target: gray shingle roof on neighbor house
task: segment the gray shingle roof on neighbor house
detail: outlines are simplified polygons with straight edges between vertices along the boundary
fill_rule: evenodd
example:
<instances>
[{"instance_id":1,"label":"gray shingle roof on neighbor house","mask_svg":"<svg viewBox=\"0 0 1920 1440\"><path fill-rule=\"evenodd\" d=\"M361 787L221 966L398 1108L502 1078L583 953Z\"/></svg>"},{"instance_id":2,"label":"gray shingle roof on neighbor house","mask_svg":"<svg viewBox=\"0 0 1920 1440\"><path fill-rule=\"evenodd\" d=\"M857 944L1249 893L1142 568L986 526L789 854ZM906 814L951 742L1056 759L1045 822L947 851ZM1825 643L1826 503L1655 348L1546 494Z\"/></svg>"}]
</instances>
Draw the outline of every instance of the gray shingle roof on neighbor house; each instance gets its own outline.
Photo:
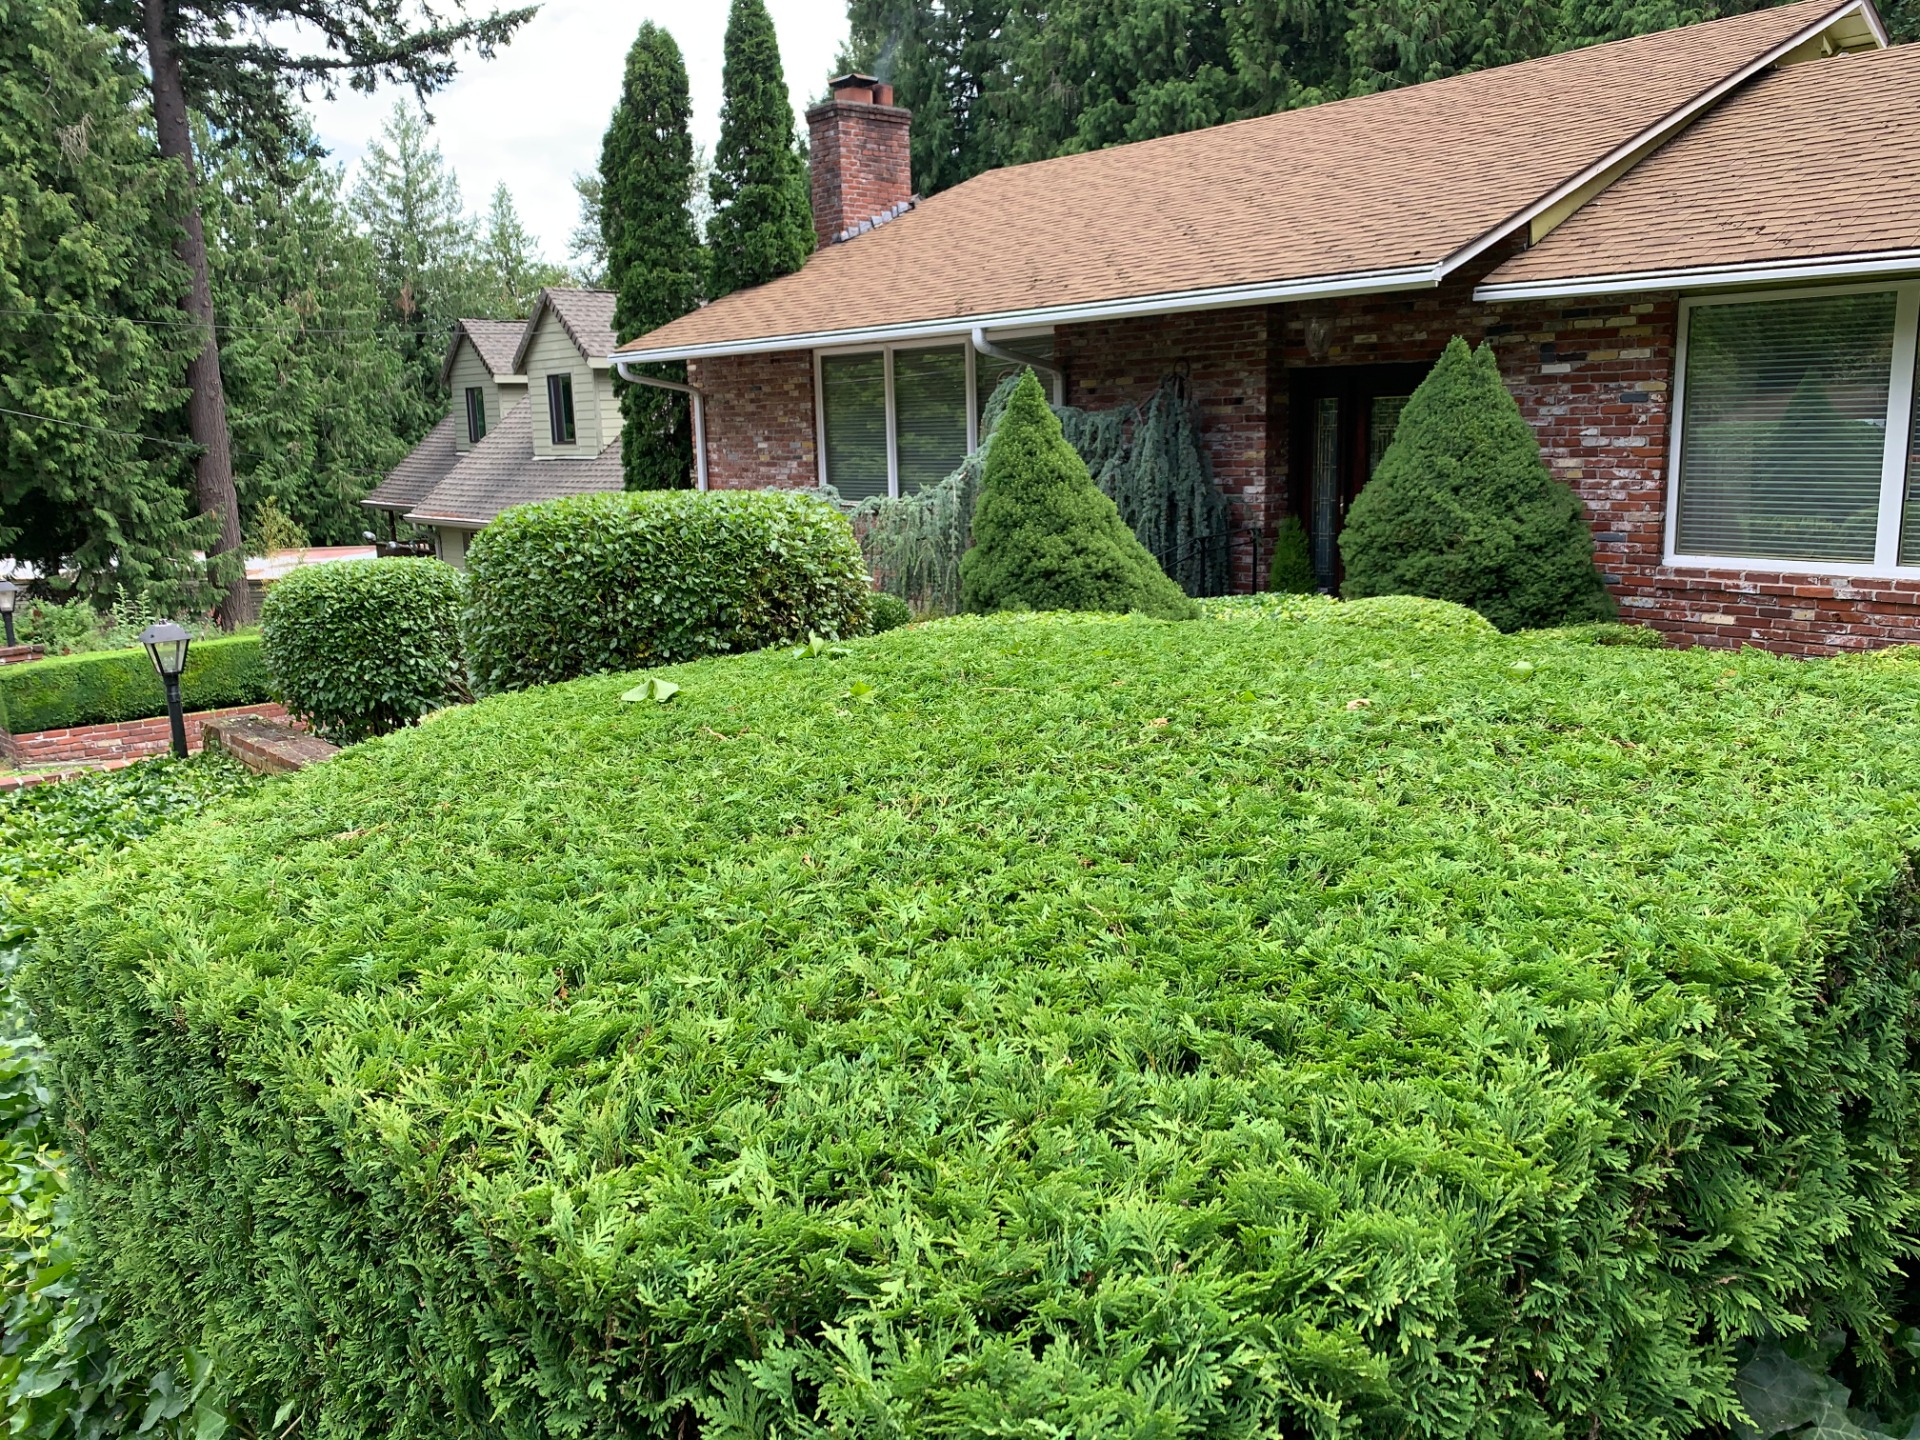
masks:
<instances>
[{"instance_id":1,"label":"gray shingle roof on neighbor house","mask_svg":"<svg viewBox=\"0 0 1920 1440\"><path fill-rule=\"evenodd\" d=\"M513 362L516 369L524 362L526 352L543 312L550 307L573 342L592 363L602 363L617 343L613 326L617 295L612 291L571 289L546 289L536 303L519 339Z\"/></svg>"},{"instance_id":2,"label":"gray shingle roof on neighbor house","mask_svg":"<svg viewBox=\"0 0 1920 1440\"><path fill-rule=\"evenodd\" d=\"M455 416L450 415L433 427L422 441L390 471L386 477L361 501L363 505L375 510L404 512L425 499L452 470L461 458L458 448Z\"/></svg>"},{"instance_id":3,"label":"gray shingle roof on neighbor house","mask_svg":"<svg viewBox=\"0 0 1920 1440\"><path fill-rule=\"evenodd\" d=\"M589 460L537 459L532 449L532 403L524 398L512 406L501 420L405 518L411 522L476 530L492 522L503 510L520 504L581 494L619 491L624 487L618 439Z\"/></svg>"},{"instance_id":4,"label":"gray shingle roof on neighbor house","mask_svg":"<svg viewBox=\"0 0 1920 1440\"><path fill-rule=\"evenodd\" d=\"M483 363L496 379L518 373L515 367L518 347L527 326L526 320L503 320L463 319L458 322L442 368L442 383L450 376L461 333L472 342Z\"/></svg>"}]
</instances>

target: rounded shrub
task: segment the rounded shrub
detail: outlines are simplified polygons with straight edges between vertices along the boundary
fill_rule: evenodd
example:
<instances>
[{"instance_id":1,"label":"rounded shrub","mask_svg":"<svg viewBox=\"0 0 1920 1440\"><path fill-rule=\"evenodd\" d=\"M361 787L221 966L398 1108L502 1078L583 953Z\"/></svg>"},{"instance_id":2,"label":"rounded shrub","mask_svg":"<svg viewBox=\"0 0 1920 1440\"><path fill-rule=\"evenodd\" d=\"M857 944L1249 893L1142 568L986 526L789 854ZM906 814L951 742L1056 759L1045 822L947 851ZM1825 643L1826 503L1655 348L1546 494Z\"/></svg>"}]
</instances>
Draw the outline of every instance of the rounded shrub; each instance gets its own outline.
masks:
<instances>
[{"instance_id":1,"label":"rounded shrub","mask_svg":"<svg viewBox=\"0 0 1920 1440\"><path fill-rule=\"evenodd\" d=\"M1612 619L1616 608L1594 564L1594 542L1578 496L1547 472L1533 431L1503 383L1490 346L1472 350L1457 335L1405 407L1394 441L1350 508L1339 542L1346 573L1340 592L1347 600L1386 595L1426 596L1470 606L1505 632Z\"/></svg>"},{"instance_id":2,"label":"rounded shrub","mask_svg":"<svg viewBox=\"0 0 1920 1440\"><path fill-rule=\"evenodd\" d=\"M292 713L308 721L317 733L337 743L351 743L405 728L429 713L467 698L459 629L465 577L439 560L422 558L351 561L299 567L269 588L261 614L261 647L273 695Z\"/></svg>"},{"instance_id":3,"label":"rounded shrub","mask_svg":"<svg viewBox=\"0 0 1920 1440\"><path fill-rule=\"evenodd\" d=\"M1462 604L1410 595L1390 595L1333 604L1313 613L1322 623L1382 630L1398 635L1457 636L1464 638L1497 635L1497 629L1486 617Z\"/></svg>"},{"instance_id":4,"label":"rounded shrub","mask_svg":"<svg viewBox=\"0 0 1920 1440\"><path fill-rule=\"evenodd\" d=\"M1313 567L1308 533L1300 518L1290 515L1283 519L1277 531L1270 569L1268 589L1272 592L1290 594L1311 594L1319 590Z\"/></svg>"},{"instance_id":5,"label":"rounded shrub","mask_svg":"<svg viewBox=\"0 0 1920 1440\"><path fill-rule=\"evenodd\" d=\"M1908 666L1612 647L1531 635L1520 685L1513 645L1350 624L1166 624L1082 614L965 617L818 654L779 649L670 669L671 703L623 703L631 677L598 677L455 708L340 765L316 768L37 897L26 988L53 1056L57 1133L85 1138L73 1199L124 1374L153 1375L188 1350L213 1356L236 1434L394 1440L526 1437L1137 1435L1452 1440L1693 1440L1732 1425L1741 1340L1847 1330L1859 1340L1861 1405L1906 1351L1890 1343L1920 1231L1919 713Z\"/></svg>"},{"instance_id":6,"label":"rounded shrub","mask_svg":"<svg viewBox=\"0 0 1920 1440\"><path fill-rule=\"evenodd\" d=\"M876 634L896 629L911 623L913 617L911 609L903 599L885 592L877 592L873 597L871 608L870 632Z\"/></svg>"},{"instance_id":7,"label":"rounded shrub","mask_svg":"<svg viewBox=\"0 0 1920 1440\"><path fill-rule=\"evenodd\" d=\"M809 495L773 491L600 493L510 508L476 538L467 557L472 582L464 625L475 682L486 693L806 640L810 633L838 639L867 633L871 614L872 585L848 520L831 505Z\"/></svg>"},{"instance_id":8,"label":"rounded shrub","mask_svg":"<svg viewBox=\"0 0 1920 1440\"><path fill-rule=\"evenodd\" d=\"M1082 457L1067 440L1032 370L1027 370L1014 388L988 451L972 529L973 545L961 559L962 602L972 611L1079 611L1136 612L1163 619L1190 619L1198 609L1128 528L1113 500L1098 490Z\"/></svg>"}]
</instances>

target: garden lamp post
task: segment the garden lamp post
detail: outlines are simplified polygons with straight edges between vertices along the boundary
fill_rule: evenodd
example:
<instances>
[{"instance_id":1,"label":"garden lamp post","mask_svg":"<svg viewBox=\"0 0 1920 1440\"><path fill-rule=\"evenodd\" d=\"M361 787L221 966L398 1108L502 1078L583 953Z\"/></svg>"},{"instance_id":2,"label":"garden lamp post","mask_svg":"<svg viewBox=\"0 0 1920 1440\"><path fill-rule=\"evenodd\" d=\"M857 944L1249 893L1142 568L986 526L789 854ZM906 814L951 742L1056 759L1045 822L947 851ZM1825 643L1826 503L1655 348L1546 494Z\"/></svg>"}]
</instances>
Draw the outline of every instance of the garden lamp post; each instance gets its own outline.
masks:
<instances>
[{"instance_id":1,"label":"garden lamp post","mask_svg":"<svg viewBox=\"0 0 1920 1440\"><path fill-rule=\"evenodd\" d=\"M180 683L190 642L189 632L174 622L161 622L147 628L139 637L140 643L145 646L165 686L172 737L172 749L175 757L186 758L188 750L181 696Z\"/></svg>"},{"instance_id":2,"label":"garden lamp post","mask_svg":"<svg viewBox=\"0 0 1920 1440\"><path fill-rule=\"evenodd\" d=\"M10 648L17 644L14 615L19 589L10 581L0 580L0 621L4 622L5 645Z\"/></svg>"}]
</instances>

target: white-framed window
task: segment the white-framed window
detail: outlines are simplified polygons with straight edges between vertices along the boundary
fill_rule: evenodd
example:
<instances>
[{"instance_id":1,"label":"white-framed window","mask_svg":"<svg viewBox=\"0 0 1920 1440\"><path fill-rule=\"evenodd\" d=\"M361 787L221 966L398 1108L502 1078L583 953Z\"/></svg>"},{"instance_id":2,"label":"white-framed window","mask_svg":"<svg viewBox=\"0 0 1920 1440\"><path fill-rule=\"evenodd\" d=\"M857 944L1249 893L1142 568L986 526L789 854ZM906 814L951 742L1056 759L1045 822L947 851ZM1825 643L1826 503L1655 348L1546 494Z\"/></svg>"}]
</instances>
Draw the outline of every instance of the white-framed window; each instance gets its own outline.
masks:
<instances>
[{"instance_id":1,"label":"white-framed window","mask_svg":"<svg viewBox=\"0 0 1920 1440\"><path fill-rule=\"evenodd\" d=\"M1833 574L1920 576L1920 415L1916 414L1920 281L1688 298L1681 306L1666 548L1669 565Z\"/></svg>"},{"instance_id":2,"label":"white-framed window","mask_svg":"<svg viewBox=\"0 0 1920 1440\"><path fill-rule=\"evenodd\" d=\"M908 344L815 352L815 389L820 479L849 500L911 494L938 483L955 470L979 441L981 411L992 391L1014 366L976 353L966 335ZM1052 363L1052 337L1050 331L1004 340L996 335L994 343L1044 364Z\"/></svg>"}]
</instances>

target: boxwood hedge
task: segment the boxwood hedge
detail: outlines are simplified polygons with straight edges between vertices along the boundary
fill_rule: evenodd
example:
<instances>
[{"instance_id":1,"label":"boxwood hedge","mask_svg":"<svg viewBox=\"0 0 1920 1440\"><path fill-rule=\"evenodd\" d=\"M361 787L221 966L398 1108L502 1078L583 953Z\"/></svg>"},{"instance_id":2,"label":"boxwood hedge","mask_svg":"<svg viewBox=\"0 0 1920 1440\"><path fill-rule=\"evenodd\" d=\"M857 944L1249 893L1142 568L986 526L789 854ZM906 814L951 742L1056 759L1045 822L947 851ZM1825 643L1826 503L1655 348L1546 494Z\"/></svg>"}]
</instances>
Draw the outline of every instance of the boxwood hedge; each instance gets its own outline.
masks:
<instances>
[{"instance_id":1,"label":"boxwood hedge","mask_svg":"<svg viewBox=\"0 0 1920 1440\"><path fill-rule=\"evenodd\" d=\"M144 647L47 658L20 665L0 667L0 728L14 734L151 717L166 714L165 690ZM257 634L192 642L182 680L183 703L189 711L258 704L268 700L268 684Z\"/></svg>"},{"instance_id":2,"label":"boxwood hedge","mask_svg":"<svg viewBox=\"0 0 1920 1440\"><path fill-rule=\"evenodd\" d=\"M872 584L848 520L835 507L809 494L765 492L650 492L589 495L527 505L507 511L477 537L467 556L472 582L465 632L469 662L478 686L489 692L804 640L813 632L832 639L868 630Z\"/></svg>"},{"instance_id":3,"label":"boxwood hedge","mask_svg":"<svg viewBox=\"0 0 1920 1440\"><path fill-rule=\"evenodd\" d=\"M752 1436L1677 1437L1730 1417L1739 1338L1845 1327L1869 1381L1888 1379L1892 1313L1916 1240L1920 920L1910 861L1920 833L1920 664L1657 651L1469 626L1331 623L1318 603L1239 625L1078 616L973 618L669 669L671 700L625 703L632 678L604 677L487 700L372 744L48 896L30 989L54 1054L88 1248L136 1374L192 1345L219 1356L237 1424L316 1437Z\"/></svg>"}]
</instances>

